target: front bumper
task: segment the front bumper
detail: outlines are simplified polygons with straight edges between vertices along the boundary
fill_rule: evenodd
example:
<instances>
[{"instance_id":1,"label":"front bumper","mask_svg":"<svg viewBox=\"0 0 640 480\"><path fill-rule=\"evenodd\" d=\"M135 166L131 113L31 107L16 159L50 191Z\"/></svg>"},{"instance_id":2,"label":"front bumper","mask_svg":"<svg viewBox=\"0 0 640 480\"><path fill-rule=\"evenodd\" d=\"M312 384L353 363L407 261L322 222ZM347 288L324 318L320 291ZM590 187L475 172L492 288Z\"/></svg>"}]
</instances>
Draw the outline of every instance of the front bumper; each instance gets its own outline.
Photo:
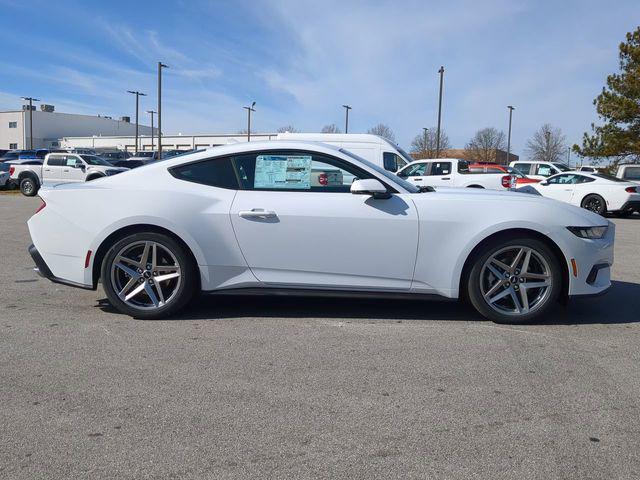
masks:
<instances>
[{"instance_id":1,"label":"front bumper","mask_svg":"<svg viewBox=\"0 0 640 480\"><path fill-rule=\"evenodd\" d=\"M35 271L42 277L56 283L78 288L93 290L94 287L67 280L54 276L50 269L34 245L32 244L28 247L28 251L36 265Z\"/></svg>"}]
</instances>

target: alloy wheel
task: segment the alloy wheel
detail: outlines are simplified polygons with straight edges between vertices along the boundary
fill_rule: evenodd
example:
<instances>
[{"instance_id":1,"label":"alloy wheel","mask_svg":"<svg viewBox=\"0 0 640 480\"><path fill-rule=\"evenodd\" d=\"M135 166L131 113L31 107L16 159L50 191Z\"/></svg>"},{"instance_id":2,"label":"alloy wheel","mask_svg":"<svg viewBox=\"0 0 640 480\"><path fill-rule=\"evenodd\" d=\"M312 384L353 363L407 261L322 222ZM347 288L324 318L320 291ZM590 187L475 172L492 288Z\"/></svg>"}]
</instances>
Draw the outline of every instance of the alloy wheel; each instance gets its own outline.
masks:
<instances>
[{"instance_id":1,"label":"alloy wheel","mask_svg":"<svg viewBox=\"0 0 640 480\"><path fill-rule=\"evenodd\" d=\"M599 214L602 208L602 201L597 197L590 197L585 203L584 208L591 211Z\"/></svg>"},{"instance_id":2,"label":"alloy wheel","mask_svg":"<svg viewBox=\"0 0 640 480\"><path fill-rule=\"evenodd\" d=\"M110 276L113 289L121 301L134 308L148 310L158 309L169 303L178 293L182 280L182 270L176 256L168 247L157 242L151 241L137 241L123 247L117 254L112 262Z\"/></svg>"},{"instance_id":3,"label":"alloy wheel","mask_svg":"<svg viewBox=\"0 0 640 480\"><path fill-rule=\"evenodd\" d=\"M480 291L486 303L494 310L504 315L515 316L528 314L542 307L552 290L553 278L550 266L543 256L533 248L524 246L510 246L499 250L488 258L483 265L480 274Z\"/></svg>"}]
</instances>

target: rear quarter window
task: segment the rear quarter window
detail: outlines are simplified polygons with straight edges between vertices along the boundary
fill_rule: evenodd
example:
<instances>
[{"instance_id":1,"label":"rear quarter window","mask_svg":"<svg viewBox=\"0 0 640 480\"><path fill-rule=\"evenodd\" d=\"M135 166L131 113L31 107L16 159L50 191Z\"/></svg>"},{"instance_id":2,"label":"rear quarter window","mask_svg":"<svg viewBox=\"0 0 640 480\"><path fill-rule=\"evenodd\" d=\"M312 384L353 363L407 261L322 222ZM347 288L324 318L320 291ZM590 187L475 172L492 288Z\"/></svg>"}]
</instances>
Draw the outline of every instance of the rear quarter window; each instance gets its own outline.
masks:
<instances>
[{"instance_id":1,"label":"rear quarter window","mask_svg":"<svg viewBox=\"0 0 640 480\"><path fill-rule=\"evenodd\" d=\"M204 160L174 167L169 170L175 178L186 181L221 188L238 190L238 180L231 161L230 157L219 158Z\"/></svg>"}]
</instances>

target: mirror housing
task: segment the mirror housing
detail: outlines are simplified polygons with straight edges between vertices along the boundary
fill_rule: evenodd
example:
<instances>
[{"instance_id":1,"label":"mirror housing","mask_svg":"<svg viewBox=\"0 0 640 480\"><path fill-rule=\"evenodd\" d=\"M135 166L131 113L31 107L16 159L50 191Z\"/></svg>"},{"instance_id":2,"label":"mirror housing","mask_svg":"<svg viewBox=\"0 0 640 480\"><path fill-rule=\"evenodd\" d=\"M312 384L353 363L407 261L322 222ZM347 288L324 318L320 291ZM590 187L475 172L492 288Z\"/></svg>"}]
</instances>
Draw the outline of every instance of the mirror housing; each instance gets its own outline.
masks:
<instances>
[{"instance_id":1,"label":"mirror housing","mask_svg":"<svg viewBox=\"0 0 640 480\"><path fill-rule=\"evenodd\" d=\"M392 195L388 192L386 187L377 179L358 179L353 182L350 188L351 194L369 195L377 199L388 199Z\"/></svg>"},{"instance_id":2,"label":"mirror housing","mask_svg":"<svg viewBox=\"0 0 640 480\"><path fill-rule=\"evenodd\" d=\"M544 180L538 183L543 186L547 186L549 184L547 180Z\"/></svg>"}]
</instances>

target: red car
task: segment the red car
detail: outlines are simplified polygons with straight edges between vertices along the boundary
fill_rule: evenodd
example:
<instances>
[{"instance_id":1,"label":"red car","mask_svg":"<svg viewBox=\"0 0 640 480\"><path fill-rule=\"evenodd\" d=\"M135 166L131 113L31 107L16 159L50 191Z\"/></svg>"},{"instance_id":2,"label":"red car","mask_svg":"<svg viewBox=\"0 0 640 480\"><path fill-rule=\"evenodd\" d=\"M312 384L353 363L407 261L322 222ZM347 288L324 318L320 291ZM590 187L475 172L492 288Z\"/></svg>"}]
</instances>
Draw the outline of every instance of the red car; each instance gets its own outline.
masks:
<instances>
[{"instance_id":1,"label":"red car","mask_svg":"<svg viewBox=\"0 0 640 480\"><path fill-rule=\"evenodd\" d=\"M530 178L510 167L496 164L475 163L469 165L469 169L471 172L494 173L504 173L514 175L516 178L516 184L518 187L523 185L540 182L541 180Z\"/></svg>"}]
</instances>

